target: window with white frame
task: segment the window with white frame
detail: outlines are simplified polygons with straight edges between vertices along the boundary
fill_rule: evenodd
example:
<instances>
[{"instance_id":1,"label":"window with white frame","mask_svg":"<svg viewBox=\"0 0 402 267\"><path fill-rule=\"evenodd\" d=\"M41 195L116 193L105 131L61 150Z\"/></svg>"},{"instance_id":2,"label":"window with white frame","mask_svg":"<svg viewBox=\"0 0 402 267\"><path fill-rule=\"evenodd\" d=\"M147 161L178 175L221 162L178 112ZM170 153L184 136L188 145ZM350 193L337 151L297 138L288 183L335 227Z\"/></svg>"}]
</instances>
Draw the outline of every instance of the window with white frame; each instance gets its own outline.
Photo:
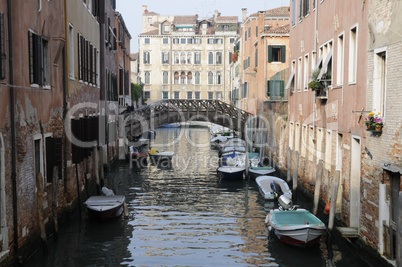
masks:
<instances>
[{"instance_id":1,"label":"window with white frame","mask_svg":"<svg viewBox=\"0 0 402 267\"><path fill-rule=\"evenodd\" d=\"M186 60L187 62L186 58L186 54L187 53L183 52L181 54L181 64L186 64Z\"/></svg>"},{"instance_id":2,"label":"window with white frame","mask_svg":"<svg viewBox=\"0 0 402 267\"><path fill-rule=\"evenodd\" d=\"M304 79L303 85L304 83L304 91L307 91L308 90L309 76L309 56L307 53L304 57L304 77L303 81Z\"/></svg>"},{"instance_id":3,"label":"window with white frame","mask_svg":"<svg viewBox=\"0 0 402 267\"><path fill-rule=\"evenodd\" d=\"M208 55L208 63L209 65L213 65L214 64L213 59L213 52L209 52Z\"/></svg>"},{"instance_id":4,"label":"window with white frame","mask_svg":"<svg viewBox=\"0 0 402 267\"><path fill-rule=\"evenodd\" d=\"M196 91L198 92L195 92L195 99L198 100L200 99L200 92Z\"/></svg>"},{"instance_id":5,"label":"window with white frame","mask_svg":"<svg viewBox=\"0 0 402 267\"><path fill-rule=\"evenodd\" d=\"M169 52L165 51L163 52L162 53L162 64L169 64Z\"/></svg>"},{"instance_id":6,"label":"window with white frame","mask_svg":"<svg viewBox=\"0 0 402 267\"><path fill-rule=\"evenodd\" d=\"M175 85L179 84L179 72L175 72L174 75L174 83Z\"/></svg>"},{"instance_id":7,"label":"window with white frame","mask_svg":"<svg viewBox=\"0 0 402 267\"><path fill-rule=\"evenodd\" d=\"M201 64L201 52L195 52L194 54L195 58L194 60L194 64Z\"/></svg>"},{"instance_id":8,"label":"window with white frame","mask_svg":"<svg viewBox=\"0 0 402 267\"><path fill-rule=\"evenodd\" d=\"M344 35L342 34L338 36L337 49L337 85L342 85L343 83L344 62Z\"/></svg>"},{"instance_id":9,"label":"window with white frame","mask_svg":"<svg viewBox=\"0 0 402 267\"><path fill-rule=\"evenodd\" d=\"M222 53L221 52L217 52L216 55L216 64L222 64Z\"/></svg>"},{"instance_id":10,"label":"window with white frame","mask_svg":"<svg viewBox=\"0 0 402 267\"><path fill-rule=\"evenodd\" d=\"M212 72L208 72L208 85L213 85L213 73Z\"/></svg>"},{"instance_id":11,"label":"window with white frame","mask_svg":"<svg viewBox=\"0 0 402 267\"><path fill-rule=\"evenodd\" d=\"M145 38L144 40L144 44L150 44L150 38Z\"/></svg>"},{"instance_id":12,"label":"window with white frame","mask_svg":"<svg viewBox=\"0 0 402 267\"><path fill-rule=\"evenodd\" d=\"M163 38L162 43L164 44L168 44L169 43L169 39L167 38Z\"/></svg>"},{"instance_id":13,"label":"window with white frame","mask_svg":"<svg viewBox=\"0 0 402 267\"><path fill-rule=\"evenodd\" d=\"M221 72L217 72L216 75L216 83L217 85L221 85L222 83L222 76Z\"/></svg>"},{"instance_id":14,"label":"window with white frame","mask_svg":"<svg viewBox=\"0 0 402 267\"><path fill-rule=\"evenodd\" d=\"M383 117L385 114L385 107L386 85L386 80L387 58L387 52L385 48L381 49L376 49L374 52L374 62L373 85L373 95L372 102L373 100L372 108L373 113L380 113Z\"/></svg>"},{"instance_id":15,"label":"window with white frame","mask_svg":"<svg viewBox=\"0 0 402 267\"><path fill-rule=\"evenodd\" d=\"M195 75L195 83L196 85L200 85L201 84L200 73L201 72L196 72Z\"/></svg>"},{"instance_id":16,"label":"window with white frame","mask_svg":"<svg viewBox=\"0 0 402 267\"><path fill-rule=\"evenodd\" d=\"M221 100L222 98L222 93L220 92L216 92L216 98L217 100Z\"/></svg>"},{"instance_id":17,"label":"window with white frame","mask_svg":"<svg viewBox=\"0 0 402 267\"><path fill-rule=\"evenodd\" d=\"M162 91L162 99L168 99L169 97L169 92L164 91L163 93Z\"/></svg>"},{"instance_id":18,"label":"window with white frame","mask_svg":"<svg viewBox=\"0 0 402 267\"><path fill-rule=\"evenodd\" d=\"M192 52L188 52L187 55L187 64L192 64Z\"/></svg>"},{"instance_id":19,"label":"window with white frame","mask_svg":"<svg viewBox=\"0 0 402 267\"><path fill-rule=\"evenodd\" d=\"M174 94L174 99L180 99L180 92L179 91L175 91Z\"/></svg>"},{"instance_id":20,"label":"window with white frame","mask_svg":"<svg viewBox=\"0 0 402 267\"><path fill-rule=\"evenodd\" d=\"M30 31L28 32L29 36L29 58L30 84L35 84L43 86L50 85L50 70L49 51L49 47L48 40L45 38ZM88 59L90 57L87 55Z\"/></svg>"},{"instance_id":21,"label":"window with white frame","mask_svg":"<svg viewBox=\"0 0 402 267\"><path fill-rule=\"evenodd\" d=\"M208 99L210 100L215 99L213 98L214 94L213 92L208 92Z\"/></svg>"},{"instance_id":22,"label":"window with white frame","mask_svg":"<svg viewBox=\"0 0 402 267\"><path fill-rule=\"evenodd\" d=\"M349 77L348 79L349 83L355 83L356 81L357 62L358 36L358 31L357 26L350 30L349 39L350 43L349 44L349 67L348 65L349 73Z\"/></svg>"},{"instance_id":23,"label":"window with white frame","mask_svg":"<svg viewBox=\"0 0 402 267\"><path fill-rule=\"evenodd\" d=\"M193 97L193 92L187 92L187 99L190 99L190 101Z\"/></svg>"},{"instance_id":24,"label":"window with white frame","mask_svg":"<svg viewBox=\"0 0 402 267\"><path fill-rule=\"evenodd\" d=\"M187 84L192 84L192 72L188 72L187 75Z\"/></svg>"},{"instance_id":25,"label":"window with white frame","mask_svg":"<svg viewBox=\"0 0 402 267\"><path fill-rule=\"evenodd\" d=\"M145 84L148 85L150 84L150 73L151 72L147 71L145 73Z\"/></svg>"},{"instance_id":26,"label":"window with white frame","mask_svg":"<svg viewBox=\"0 0 402 267\"><path fill-rule=\"evenodd\" d=\"M164 30L165 32L169 32L170 30L170 29L169 25L164 25Z\"/></svg>"},{"instance_id":27,"label":"window with white frame","mask_svg":"<svg viewBox=\"0 0 402 267\"><path fill-rule=\"evenodd\" d=\"M311 70L313 73L316 63L316 57L317 59L316 55L316 51L312 51L311 56Z\"/></svg>"},{"instance_id":28,"label":"window with white frame","mask_svg":"<svg viewBox=\"0 0 402 267\"><path fill-rule=\"evenodd\" d=\"M301 92L302 84L302 59L301 56L298 60L298 64L297 68L298 66L297 75L297 91L300 92Z\"/></svg>"},{"instance_id":29,"label":"window with white frame","mask_svg":"<svg viewBox=\"0 0 402 267\"><path fill-rule=\"evenodd\" d=\"M150 64L150 52L146 51L143 53L144 58L143 59L143 63L146 64Z\"/></svg>"},{"instance_id":30,"label":"window with white frame","mask_svg":"<svg viewBox=\"0 0 402 267\"><path fill-rule=\"evenodd\" d=\"M144 98L146 99L150 99L151 97L151 92L149 91L144 91Z\"/></svg>"},{"instance_id":31,"label":"window with white frame","mask_svg":"<svg viewBox=\"0 0 402 267\"><path fill-rule=\"evenodd\" d=\"M174 54L174 64L180 64L180 61L179 54L180 53L176 52Z\"/></svg>"},{"instance_id":32,"label":"window with white frame","mask_svg":"<svg viewBox=\"0 0 402 267\"><path fill-rule=\"evenodd\" d=\"M74 51L74 29L72 25L70 23L69 25L69 57L70 69L69 73L70 79L74 79L75 75L74 72L74 58L75 60Z\"/></svg>"},{"instance_id":33,"label":"window with white frame","mask_svg":"<svg viewBox=\"0 0 402 267\"><path fill-rule=\"evenodd\" d=\"M165 84L165 85L169 83L168 76L169 76L167 71L164 71L163 74L163 84Z\"/></svg>"},{"instance_id":34,"label":"window with white frame","mask_svg":"<svg viewBox=\"0 0 402 267\"><path fill-rule=\"evenodd\" d=\"M182 70L180 77L180 84L185 84L186 82L186 73L183 71Z\"/></svg>"}]
</instances>

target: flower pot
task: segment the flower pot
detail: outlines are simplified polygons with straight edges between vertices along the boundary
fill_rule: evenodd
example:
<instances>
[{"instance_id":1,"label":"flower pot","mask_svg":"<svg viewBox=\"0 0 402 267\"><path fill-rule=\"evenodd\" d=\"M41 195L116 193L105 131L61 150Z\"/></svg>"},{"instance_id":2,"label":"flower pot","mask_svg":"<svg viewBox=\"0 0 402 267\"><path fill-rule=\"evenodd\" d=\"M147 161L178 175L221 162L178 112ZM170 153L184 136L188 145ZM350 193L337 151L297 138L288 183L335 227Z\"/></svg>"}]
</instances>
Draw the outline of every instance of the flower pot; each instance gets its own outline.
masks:
<instances>
[{"instance_id":1,"label":"flower pot","mask_svg":"<svg viewBox=\"0 0 402 267\"><path fill-rule=\"evenodd\" d=\"M375 131L381 131L382 130L382 126L375 126Z\"/></svg>"}]
</instances>

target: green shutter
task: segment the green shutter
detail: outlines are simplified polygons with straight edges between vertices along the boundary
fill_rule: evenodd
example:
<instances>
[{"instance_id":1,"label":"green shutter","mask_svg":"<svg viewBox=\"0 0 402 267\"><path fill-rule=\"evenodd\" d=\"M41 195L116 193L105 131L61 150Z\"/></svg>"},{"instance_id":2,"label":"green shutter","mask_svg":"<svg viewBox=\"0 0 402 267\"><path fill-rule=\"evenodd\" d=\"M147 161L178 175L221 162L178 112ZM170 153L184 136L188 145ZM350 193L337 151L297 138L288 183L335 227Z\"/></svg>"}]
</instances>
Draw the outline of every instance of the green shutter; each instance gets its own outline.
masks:
<instances>
[{"instance_id":1,"label":"green shutter","mask_svg":"<svg viewBox=\"0 0 402 267\"><path fill-rule=\"evenodd\" d=\"M272 46L268 46L268 62L272 62Z\"/></svg>"},{"instance_id":2,"label":"green shutter","mask_svg":"<svg viewBox=\"0 0 402 267\"><path fill-rule=\"evenodd\" d=\"M281 62L284 63L286 62L286 46L281 46Z\"/></svg>"},{"instance_id":3,"label":"green shutter","mask_svg":"<svg viewBox=\"0 0 402 267\"><path fill-rule=\"evenodd\" d=\"M271 94L270 90L271 88L270 84L271 82L269 79L267 82L267 95L270 96Z\"/></svg>"},{"instance_id":4,"label":"green shutter","mask_svg":"<svg viewBox=\"0 0 402 267\"><path fill-rule=\"evenodd\" d=\"M282 80L279 81L280 91L280 96L283 97L284 97L284 81Z\"/></svg>"}]
</instances>

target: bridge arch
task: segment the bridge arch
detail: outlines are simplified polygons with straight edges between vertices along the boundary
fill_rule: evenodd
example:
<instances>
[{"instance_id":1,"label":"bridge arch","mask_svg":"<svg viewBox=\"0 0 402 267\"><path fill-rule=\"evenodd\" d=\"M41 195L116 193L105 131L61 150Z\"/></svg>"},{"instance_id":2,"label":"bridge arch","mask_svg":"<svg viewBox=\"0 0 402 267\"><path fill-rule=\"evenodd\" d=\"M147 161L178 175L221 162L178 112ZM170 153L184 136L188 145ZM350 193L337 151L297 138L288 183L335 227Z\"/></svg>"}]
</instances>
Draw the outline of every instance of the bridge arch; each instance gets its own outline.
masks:
<instances>
[{"instance_id":1,"label":"bridge arch","mask_svg":"<svg viewBox=\"0 0 402 267\"><path fill-rule=\"evenodd\" d=\"M128 139L139 136L144 133L152 129L155 129L166 124L186 122L189 121L205 121L224 126L244 134L245 132L247 122L253 115L245 111L219 100L194 100L172 99L165 99L140 108L124 116L124 123L126 130L125 132Z\"/></svg>"}]
</instances>

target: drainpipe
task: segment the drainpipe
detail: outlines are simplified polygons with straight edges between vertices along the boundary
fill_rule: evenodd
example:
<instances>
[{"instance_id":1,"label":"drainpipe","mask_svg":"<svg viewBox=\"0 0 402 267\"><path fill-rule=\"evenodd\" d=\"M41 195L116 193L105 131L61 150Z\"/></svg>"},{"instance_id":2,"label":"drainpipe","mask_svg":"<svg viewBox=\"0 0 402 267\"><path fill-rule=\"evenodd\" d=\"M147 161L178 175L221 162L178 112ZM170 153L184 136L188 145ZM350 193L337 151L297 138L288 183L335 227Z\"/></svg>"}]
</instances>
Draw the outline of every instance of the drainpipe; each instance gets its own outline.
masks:
<instances>
[{"instance_id":1,"label":"drainpipe","mask_svg":"<svg viewBox=\"0 0 402 267\"><path fill-rule=\"evenodd\" d=\"M314 35L314 48L316 55L316 60L315 65L317 62L317 58L318 54L317 47L317 39L318 23L317 25L318 19L318 1L316 1L315 12L315 16ZM316 92L314 90L313 95L313 140L315 140L315 126L316 108L316 101L315 96Z\"/></svg>"},{"instance_id":2,"label":"drainpipe","mask_svg":"<svg viewBox=\"0 0 402 267\"><path fill-rule=\"evenodd\" d=\"M9 62L10 82L9 80L10 86L10 109L11 117L10 115L11 125L11 146L12 160L11 158L12 166L12 170L11 174L13 195L13 213L14 235L14 249L16 254L19 248L18 239L18 219L17 204L18 200L17 193L17 187L16 164L16 154L15 119L15 106L13 82L13 65L12 38L12 34L11 3L12 0L7 0L7 7L8 33L9 43L8 41L9 49Z\"/></svg>"}]
</instances>

